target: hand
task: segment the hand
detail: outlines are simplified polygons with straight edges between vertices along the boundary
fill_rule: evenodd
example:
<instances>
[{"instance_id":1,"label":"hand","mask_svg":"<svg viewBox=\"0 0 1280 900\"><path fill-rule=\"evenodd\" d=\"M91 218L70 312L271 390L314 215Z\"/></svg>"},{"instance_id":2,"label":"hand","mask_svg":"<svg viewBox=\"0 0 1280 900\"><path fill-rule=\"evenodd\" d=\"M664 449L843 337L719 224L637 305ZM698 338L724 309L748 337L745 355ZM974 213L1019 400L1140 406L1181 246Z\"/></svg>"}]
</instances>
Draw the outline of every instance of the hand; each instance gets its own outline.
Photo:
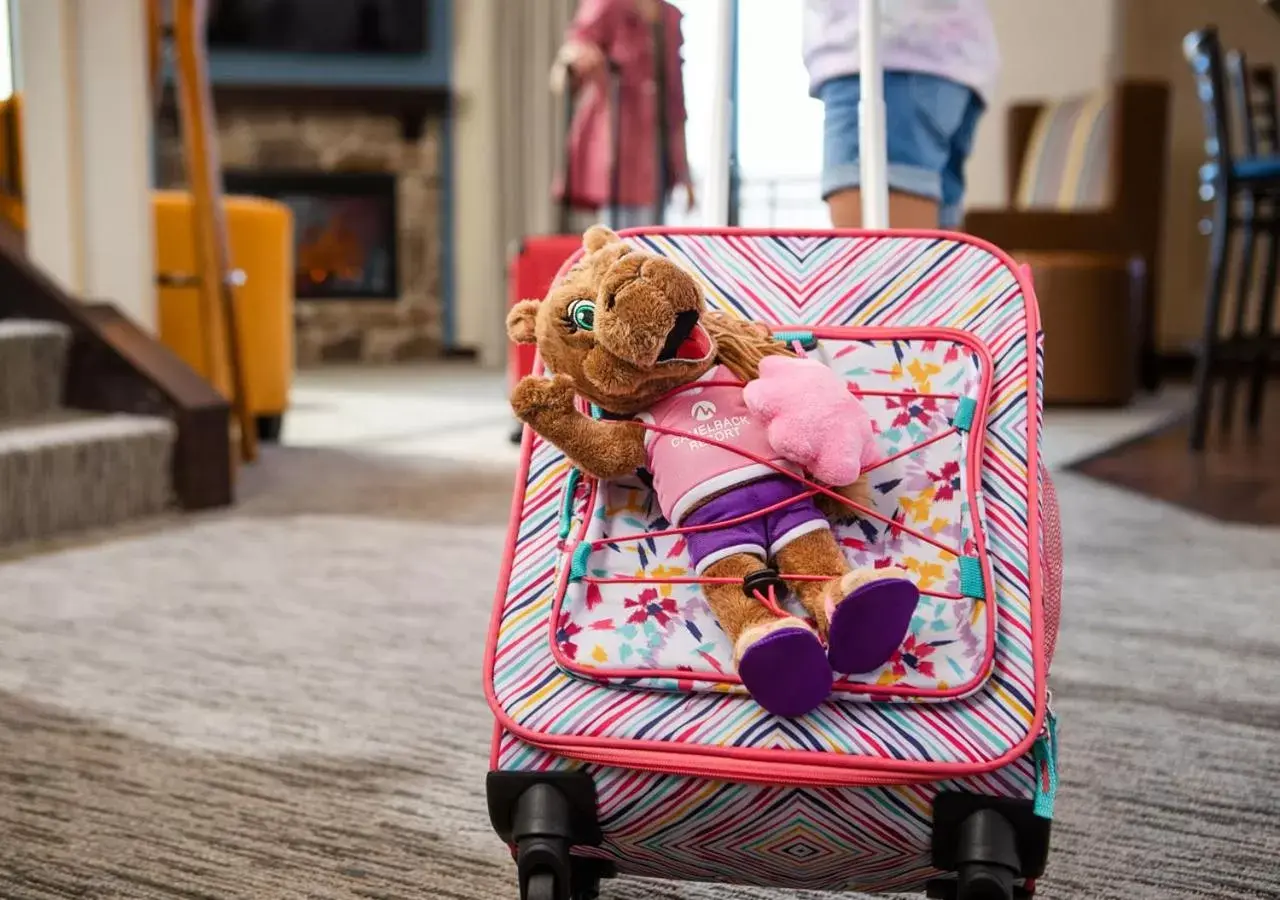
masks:
<instances>
[{"instance_id":1,"label":"hand","mask_svg":"<svg viewBox=\"0 0 1280 900\"><path fill-rule=\"evenodd\" d=\"M602 50L594 44L574 41L565 45L561 52L561 57L573 72L575 76L581 78L586 77L603 68L606 62Z\"/></svg>"},{"instance_id":2,"label":"hand","mask_svg":"<svg viewBox=\"0 0 1280 900\"><path fill-rule=\"evenodd\" d=\"M691 179L685 179L680 183L683 188L686 195L686 211L691 214L696 208L696 197L694 185Z\"/></svg>"},{"instance_id":3,"label":"hand","mask_svg":"<svg viewBox=\"0 0 1280 900\"><path fill-rule=\"evenodd\" d=\"M511 399L512 407L518 418L527 422L547 414L560 415L572 415L575 411L574 405L576 392L572 379L562 374L549 379L533 376L526 376L517 384Z\"/></svg>"}]
</instances>

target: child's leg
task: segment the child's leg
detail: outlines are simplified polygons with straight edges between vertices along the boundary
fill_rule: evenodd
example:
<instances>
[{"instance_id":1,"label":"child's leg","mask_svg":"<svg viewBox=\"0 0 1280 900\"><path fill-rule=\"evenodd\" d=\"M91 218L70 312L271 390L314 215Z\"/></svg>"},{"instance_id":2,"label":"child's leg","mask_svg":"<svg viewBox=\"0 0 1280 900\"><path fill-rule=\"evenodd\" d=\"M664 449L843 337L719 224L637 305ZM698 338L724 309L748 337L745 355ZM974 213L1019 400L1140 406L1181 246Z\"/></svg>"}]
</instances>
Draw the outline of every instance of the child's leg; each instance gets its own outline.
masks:
<instances>
[{"instance_id":1,"label":"child's leg","mask_svg":"<svg viewBox=\"0 0 1280 900\"><path fill-rule=\"evenodd\" d=\"M943 172L951 158L953 137L961 127L972 91L964 86L934 76L890 70L884 74L890 225L895 228L935 228L939 226ZM859 115L860 77L854 76L830 80L820 89L824 107L824 162L822 189L835 228L861 227Z\"/></svg>"},{"instance_id":2,"label":"child's leg","mask_svg":"<svg viewBox=\"0 0 1280 900\"><path fill-rule=\"evenodd\" d=\"M985 104L976 93L970 92L970 97L962 123L953 136L950 157L942 176L941 206L939 213L940 228L959 229L963 220L963 203L966 184L965 167L972 150L977 127L985 110Z\"/></svg>"},{"instance_id":3,"label":"child's leg","mask_svg":"<svg viewBox=\"0 0 1280 900\"><path fill-rule=\"evenodd\" d=\"M618 215L615 220L611 213L611 208L607 207L600 210L600 219L609 223L610 227L616 231L632 228L642 227L653 224L653 210L652 206L630 205L623 205L618 207Z\"/></svg>"}]
</instances>

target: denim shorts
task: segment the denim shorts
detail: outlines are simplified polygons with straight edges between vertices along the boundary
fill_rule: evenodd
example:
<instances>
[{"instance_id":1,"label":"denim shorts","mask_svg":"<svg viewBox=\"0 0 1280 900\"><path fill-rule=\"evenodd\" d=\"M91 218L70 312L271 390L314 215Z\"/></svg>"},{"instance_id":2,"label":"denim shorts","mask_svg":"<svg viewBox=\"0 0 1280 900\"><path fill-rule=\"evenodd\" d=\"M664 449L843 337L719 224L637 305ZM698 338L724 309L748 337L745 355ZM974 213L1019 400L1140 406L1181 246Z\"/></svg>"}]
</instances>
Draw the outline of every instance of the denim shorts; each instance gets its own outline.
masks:
<instances>
[{"instance_id":1,"label":"denim shorts","mask_svg":"<svg viewBox=\"0 0 1280 900\"><path fill-rule=\"evenodd\" d=\"M935 75L901 71L885 71L884 80L889 190L937 200L940 208L939 226L953 229L960 224L965 184L964 167L972 148L975 130L986 106L978 94L968 87ZM859 121L860 77L855 75L831 79L819 87L819 98L824 106L824 156L821 191L824 199L839 191L860 186Z\"/></svg>"}]
</instances>

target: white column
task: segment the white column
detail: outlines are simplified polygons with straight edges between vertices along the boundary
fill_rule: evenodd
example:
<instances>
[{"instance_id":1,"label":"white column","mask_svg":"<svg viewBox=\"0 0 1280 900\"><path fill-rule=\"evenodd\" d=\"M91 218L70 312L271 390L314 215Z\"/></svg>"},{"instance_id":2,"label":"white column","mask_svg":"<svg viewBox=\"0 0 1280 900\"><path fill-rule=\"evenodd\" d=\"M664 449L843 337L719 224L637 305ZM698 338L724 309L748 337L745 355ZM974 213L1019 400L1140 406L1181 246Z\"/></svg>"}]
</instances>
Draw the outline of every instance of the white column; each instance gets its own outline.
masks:
<instances>
[{"instance_id":1,"label":"white column","mask_svg":"<svg viewBox=\"0 0 1280 900\"><path fill-rule=\"evenodd\" d=\"M73 4L67 0L18 0L16 42L20 48L15 56L22 68L19 79L23 92L22 150L24 161L25 212L27 224L26 245L28 256L68 291L79 292L83 285L80 197L79 142L77 118L79 79L76 69L76 34Z\"/></svg>"},{"instance_id":2,"label":"white column","mask_svg":"<svg viewBox=\"0 0 1280 900\"><path fill-rule=\"evenodd\" d=\"M506 355L505 316L506 281L504 264L506 249L496 237L500 232L500 199L496 191L500 180L499 141L520 140L519 134L503 133L499 123L500 96L496 59L499 0L469 0L454 4L452 74L456 106L453 135L454 257L454 307L455 341L458 346L476 348L482 365L501 366Z\"/></svg>"},{"instance_id":3,"label":"white column","mask_svg":"<svg viewBox=\"0 0 1280 900\"><path fill-rule=\"evenodd\" d=\"M729 220L730 186L730 157L732 146L732 131L733 113L731 95L734 76L734 13L733 0L699 0L714 5L717 23L710 54L715 61L711 134L711 155L705 192L707 226L726 226Z\"/></svg>"},{"instance_id":4,"label":"white column","mask_svg":"<svg viewBox=\"0 0 1280 900\"><path fill-rule=\"evenodd\" d=\"M156 333L157 317L153 236L151 150L152 128L148 80L148 40L145 2L104 3L99 0L78 0L80 130L82 155L84 294L89 298L110 300L149 333Z\"/></svg>"},{"instance_id":5,"label":"white column","mask_svg":"<svg viewBox=\"0 0 1280 900\"><path fill-rule=\"evenodd\" d=\"M146 11L143 3L104 3L99 0L20 0L17 19L23 105L23 140L29 256L67 289L87 299L111 301L146 331L154 333L157 321L151 203L151 124L148 93Z\"/></svg>"}]
</instances>

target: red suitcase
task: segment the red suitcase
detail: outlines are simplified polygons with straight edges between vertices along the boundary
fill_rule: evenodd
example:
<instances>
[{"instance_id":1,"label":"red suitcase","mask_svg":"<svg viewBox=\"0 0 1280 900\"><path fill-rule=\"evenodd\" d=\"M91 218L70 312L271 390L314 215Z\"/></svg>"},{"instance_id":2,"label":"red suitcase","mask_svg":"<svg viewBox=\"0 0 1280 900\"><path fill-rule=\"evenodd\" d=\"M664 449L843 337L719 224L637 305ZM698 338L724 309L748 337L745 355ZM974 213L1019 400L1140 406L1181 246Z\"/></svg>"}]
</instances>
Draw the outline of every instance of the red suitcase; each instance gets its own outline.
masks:
<instances>
[{"instance_id":1,"label":"red suitcase","mask_svg":"<svg viewBox=\"0 0 1280 900\"><path fill-rule=\"evenodd\" d=\"M561 234L528 237L521 241L509 264L508 275L508 307L526 299L540 299L545 296L561 266L582 244L581 235ZM508 351L508 387L513 388L520 378L532 373L536 351L533 344L517 344L511 342Z\"/></svg>"}]
</instances>

